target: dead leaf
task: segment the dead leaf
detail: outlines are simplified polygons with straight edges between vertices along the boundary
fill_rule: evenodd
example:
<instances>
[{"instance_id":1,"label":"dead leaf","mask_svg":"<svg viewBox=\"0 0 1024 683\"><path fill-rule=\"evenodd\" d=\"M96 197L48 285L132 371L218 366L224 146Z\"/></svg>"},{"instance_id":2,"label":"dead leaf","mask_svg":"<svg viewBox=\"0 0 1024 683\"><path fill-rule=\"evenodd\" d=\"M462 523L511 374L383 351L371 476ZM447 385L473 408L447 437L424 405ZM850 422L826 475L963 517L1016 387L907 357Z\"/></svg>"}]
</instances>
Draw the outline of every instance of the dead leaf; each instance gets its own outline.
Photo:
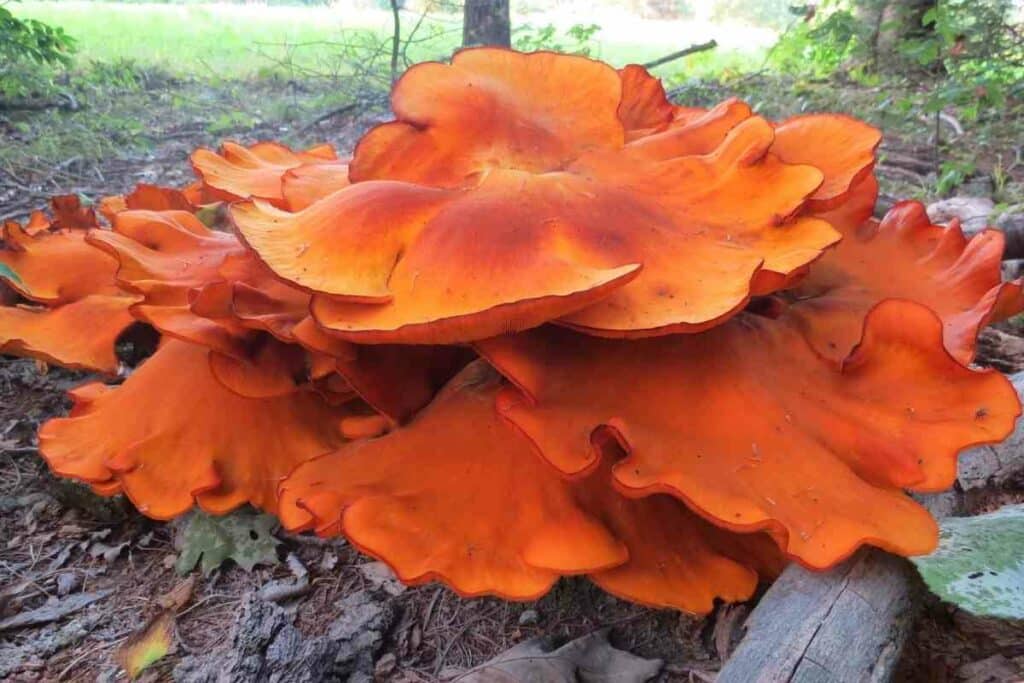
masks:
<instances>
[{"instance_id":1,"label":"dead leaf","mask_svg":"<svg viewBox=\"0 0 1024 683\"><path fill-rule=\"evenodd\" d=\"M102 558L105 562L109 563L118 558L124 549L128 546L127 542L112 545L108 545L100 542L96 542L91 545L89 549L89 555L95 559Z\"/></svg>"},{"instance_id":2,"label":"dead leaf","mask_svg":"<svg viewBox=\"0 0 1024 683\"><path fill-rule=\"evenodd\" d=\"M658 675L664 665L661 659L648 660L613 647L608 640L608 629L602 629L574 640L556 649L552 649L547 638L532 639L519 644L486 663L454 679L452 683L642 683Z\"/></svg>"},{"instance_id":3,"label":"dead leaf","mask_svg":"<svg viewBox=\"0 0 1024 683\"><path fill-rule=\"evenodd\" d=\"M171 652L174 644L174 626L175 620L173 611L165 610L154 618L139 632L134 635L117 650L115 660L127 673L131 679L135 679L148 667Z\"/></svg>"},{"instance_id":4,"label":"dead leaf","mask_svg":"<svg viewBox=\"0 0 1024 683\"><path fill-rule=\"evenodd\" d=\"M166 610L178 611L191 600L197 579L195 575L191 575L180 582L168 592L157 598L156 603Z\"/></svg>"}]
</instances>

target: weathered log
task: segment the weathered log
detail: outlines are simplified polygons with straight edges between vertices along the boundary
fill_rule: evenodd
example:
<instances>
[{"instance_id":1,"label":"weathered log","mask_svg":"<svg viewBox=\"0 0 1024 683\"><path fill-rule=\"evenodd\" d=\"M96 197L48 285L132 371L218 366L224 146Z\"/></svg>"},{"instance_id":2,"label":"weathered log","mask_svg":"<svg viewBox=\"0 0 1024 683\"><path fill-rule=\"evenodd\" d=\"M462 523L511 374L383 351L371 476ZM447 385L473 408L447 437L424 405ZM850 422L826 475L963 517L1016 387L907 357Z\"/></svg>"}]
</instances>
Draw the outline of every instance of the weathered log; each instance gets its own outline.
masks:
<instances>
[{"instance_id":1,"label":"weathered log","mask_svg":"<svg viewBox=\"0 0 1024 683\"><path fill-rule=\"evenodd\" d=\"M959 460L958 477L960 487L967 492L995 485L1020 484L1024 478L1024 420L1018 420L1017 427L1011 436L999 444L980 446L972 449L963 454ZM1010 377L1019 395L1024 396L1024 372L1019 372ZM1019 339L1014 336L1009 339Z\"/></svg>"},{"instance_id":2,"label":"weathered log","mask_svg":"<svg viewBox=\"0 0 1024 683\"><path fill-rule=\"evenodd\" d=\"M747 633L716 679L718 683L734 683L800 681L887 681L897 662L915 615L910 590L910 568L905 561L872 548L861 552L832 571L822 574L794 566L786 570L762 599L746 623Z\"/></svg>"},{"instance_id":3,"label":"weathered log","mask_svg":"<svg viewBox=\"0 0 1024 683\"><path fill-rule=\"evenodd\" d=\"M339 616L321 636L305 637L293 624L294 616L275 604L263 601L254 593L246 596L237 615L230 641L225 647L185 657L174 670L174 680L180 683L260 683L267 680L282 683L334 680L371 682L374 661L394 620L395 611L385 598L370 591L359 591L341 599Z\"/></svg>"},{"instance_id":4,"label":"weathered log","mask_svg":"<svg viewBox=\"0 0 1024 683\"><path fill-rule=\"evenodd\" d=\"M788 568L763 597L746 622L743 639L716 679L718 683L767 683L800 682L859 683L863 681L883 682L891 680L918 611L914 595L919 585L910 562L875 549L865 549L835 569L821 574L795 565ZM1024 440L1024 424L1020 424L1004 447L982 447L963 454L960 465L963 488L1018 475L1017 468L1024 468L1024 459L1012 454ZM962 493L948 492L922 500L937 519L957 514L963 502ZM1011 377L1019 394L1024 394L1024 372Z\"/></svg>"}]
</instances>

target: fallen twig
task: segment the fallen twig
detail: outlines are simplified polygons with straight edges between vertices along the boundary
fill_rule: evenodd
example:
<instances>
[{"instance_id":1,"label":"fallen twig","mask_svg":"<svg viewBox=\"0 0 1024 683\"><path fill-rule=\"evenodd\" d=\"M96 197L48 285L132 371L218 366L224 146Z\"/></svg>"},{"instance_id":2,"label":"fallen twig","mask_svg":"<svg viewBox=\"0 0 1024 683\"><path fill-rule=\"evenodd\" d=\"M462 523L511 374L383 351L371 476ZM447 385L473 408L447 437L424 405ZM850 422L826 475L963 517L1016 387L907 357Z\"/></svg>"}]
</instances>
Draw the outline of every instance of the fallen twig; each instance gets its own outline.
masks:
<instances>
[{"instance_id":1,"label":"fallen twig","mask_svg":"<svg viewBox=\"0 0 1024 683\"><path fill-rule=\"evenodd\" d=\"M21 613L0 621L0 632L10 630L49 623L55 621L79 610L110 595L113 591L108 589L91 593L82 593L68 597L52 605L48 605Z\"/></svg>"},{"instance_id":2,"label":"fallen twig","mask_svg":"<svg viewBox=\"0 0 1024 683\"><path fill-rule=\"evenodd\" d=\"M692 54L714 49L718 45L716 40L713 39L707 42L693 45L655 60L641 64L644 68L651 69Z\"/></svg>"},{"instance_id":3,"label":"fallen twig","mask_svg":"<svg viewBox=\"0 0 1024 683\"><path fill-rule=\"evenodd\" d=\"M350 103L348 104L331 110L319 116L304 126L298 131L300 134L308 131L320 123L339 115L345 114L353 110L357 107L357 103Z\"/></svg>"}]
</instances>

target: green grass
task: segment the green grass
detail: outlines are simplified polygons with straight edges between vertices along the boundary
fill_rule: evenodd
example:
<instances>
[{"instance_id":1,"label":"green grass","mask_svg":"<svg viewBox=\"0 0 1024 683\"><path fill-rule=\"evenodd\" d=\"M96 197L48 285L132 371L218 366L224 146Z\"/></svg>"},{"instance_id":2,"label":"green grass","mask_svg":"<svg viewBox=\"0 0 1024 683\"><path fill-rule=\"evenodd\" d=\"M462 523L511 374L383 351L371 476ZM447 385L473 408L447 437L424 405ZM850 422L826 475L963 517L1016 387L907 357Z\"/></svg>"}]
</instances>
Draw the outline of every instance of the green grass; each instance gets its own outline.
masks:
<instances>
[{"instance_id":1,"label":"green grass","mask_svg":"<svg viewBox=\"0 0 1024 683\"><path fill-rule=\"evenodd\" d=\"M185 5L133 4L61 0L56 1L28 1L11 6L16 14L60 26L77 41L79 62L129 60L144 68L157 68L176 75L236 79L263 75L289 60L302 68L326 73L340 68L342 43L388 36L391 16L386 12L328 7L271 7L255 5L190 4ZM590 44L595 55L617 65L651 60L691 43L672 29L649 32L644 24L624 31L609 19ZM759 53L719 48L660 69L663 76L684 70L690 76L716 74L726 70L742 70L758 63ZM457 48L461 35L458 16L441 15L427 20L417 36L434 35L434 39L411 46L409 57L414 61L444 57ZM405 12L401 18L407 31L417 22L417 14ZM527 18L532 25L541 26L547 21L543 15Z\"/></svg>"}]
</instances>

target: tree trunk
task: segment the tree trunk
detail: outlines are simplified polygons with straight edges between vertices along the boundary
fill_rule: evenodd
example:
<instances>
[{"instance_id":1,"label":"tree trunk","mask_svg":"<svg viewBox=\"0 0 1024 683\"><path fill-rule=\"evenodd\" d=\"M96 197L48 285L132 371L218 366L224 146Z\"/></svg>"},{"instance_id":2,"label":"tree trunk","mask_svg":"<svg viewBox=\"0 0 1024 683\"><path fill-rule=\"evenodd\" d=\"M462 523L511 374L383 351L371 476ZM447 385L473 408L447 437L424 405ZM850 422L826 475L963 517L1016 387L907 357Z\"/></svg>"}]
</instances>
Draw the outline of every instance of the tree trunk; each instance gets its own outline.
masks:
<instances>
[{"instance_id":1,"label":"tree trunk","mask_svg":"<svg viewBox=\"0 0 1024 683\"><path fill-rule=\"evenodd\" d=\"M923 25L922 20L927 11L937 6L939 0L891 0L884 4L878 26L878 31L875 37L878 53L893 55L899 43L908 40L917 40L927 37L933 27Z\"/></svg>"},{"instance_id":2,"label":"tree trunk","mask_svg":"<svg viewBox=\"0 0 1024 683\"><path fill-rule=\"evenodd\" d=\"M510 13L509 0L465 0L464 9L463 36L463 46L488 45L507 47L511 46Z\"/></svg>"}]
</instances>

